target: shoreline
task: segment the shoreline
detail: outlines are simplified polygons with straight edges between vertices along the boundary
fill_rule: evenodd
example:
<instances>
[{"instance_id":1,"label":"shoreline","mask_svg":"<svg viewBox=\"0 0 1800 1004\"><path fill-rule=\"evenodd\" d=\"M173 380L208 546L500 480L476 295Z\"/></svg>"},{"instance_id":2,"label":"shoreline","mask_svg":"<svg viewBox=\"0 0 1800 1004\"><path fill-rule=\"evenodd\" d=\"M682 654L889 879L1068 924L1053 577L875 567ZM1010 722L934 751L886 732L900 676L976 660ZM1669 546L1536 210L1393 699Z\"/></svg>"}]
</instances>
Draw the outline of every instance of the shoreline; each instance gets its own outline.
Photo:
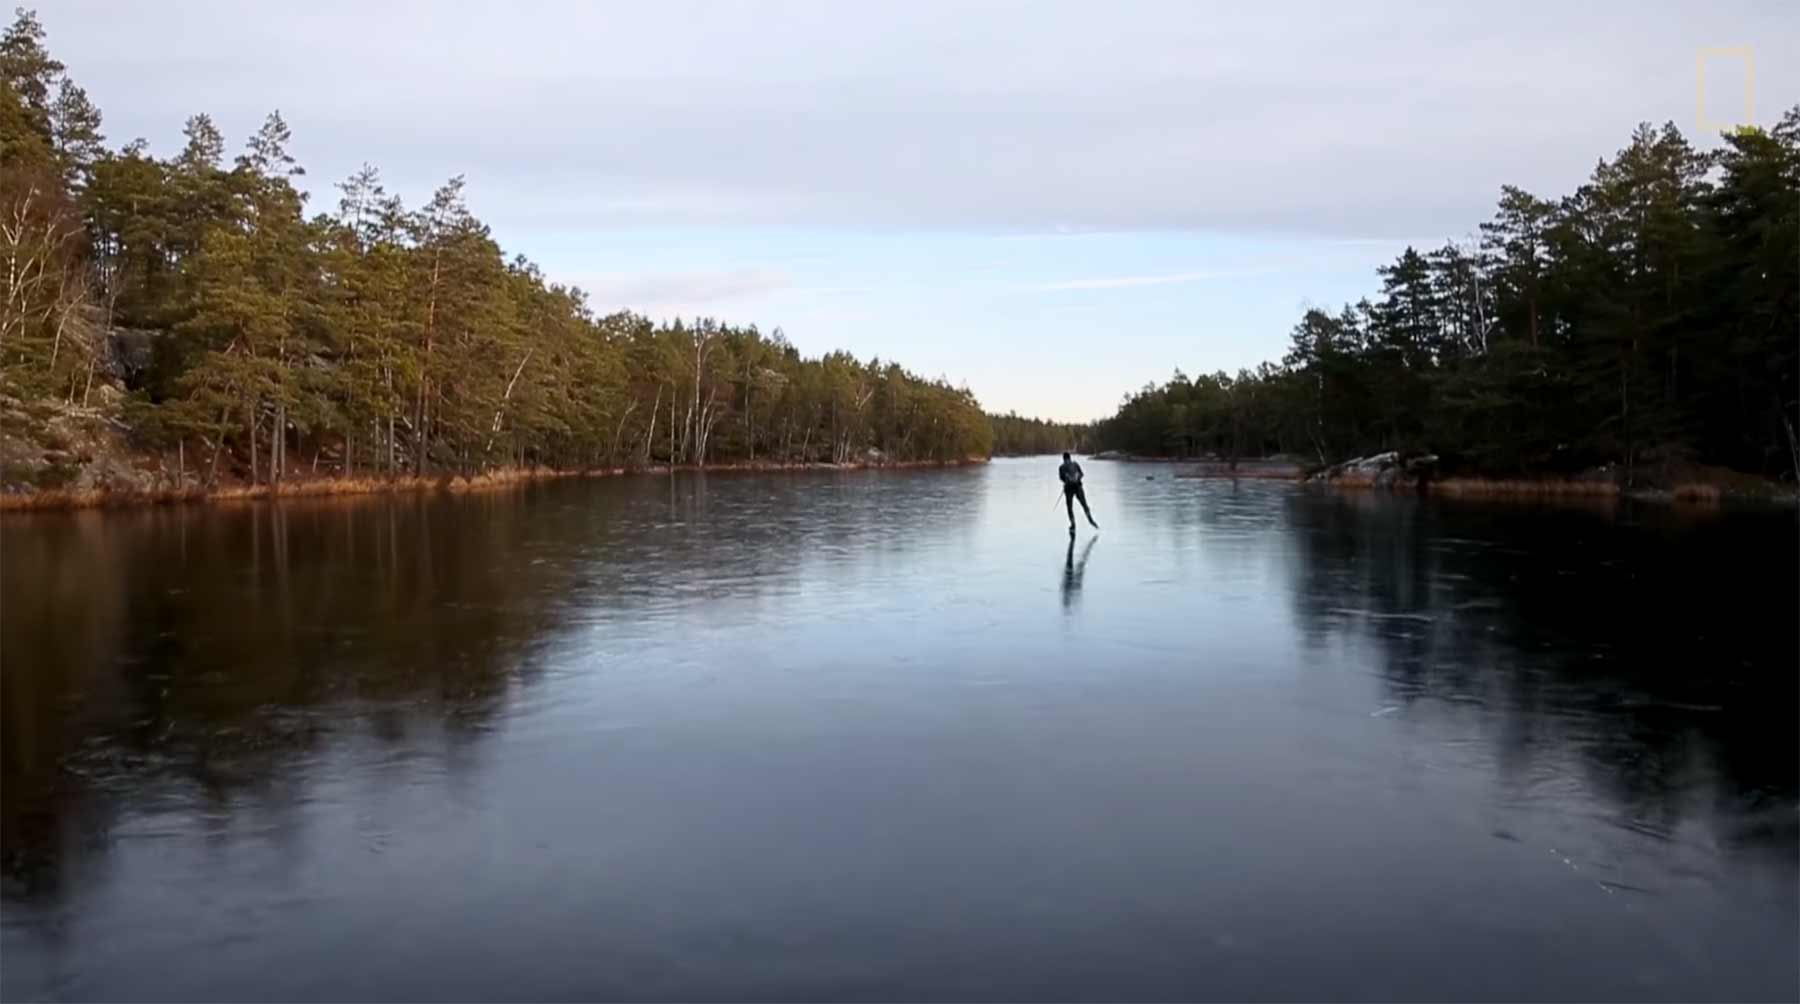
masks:
<instances>
[{"instance_id":1,"label":"shoreline","mask_svg":"<svg viewBox=\"0 0 1800 1004\"><path fill-rule=\"evenodd\" d=\"M947 461L856 461L848 463L739 461L693 465L658 464L640 467L548 468L504 468L473 475L450 475L371 477L307 477L276 485L226 485L209 490L198 487L132 488L56 489L0 494L0 513L61 512L91 509L124 509L171 505L261 502L289 499L432 493L462 494L559 479L666 475L678 472L753 473L837 471L864 471L964 467L987 463L987 457Z\"/></svg>"},{"instance_id":2,"label":"shoreline","mask_svg":"<svg viewBox=\"0 0 1800 1004\"><path fill-rule=\"evenodd\" d=\"M1750 476L1736 475L1729 481L1700 478L1681 480L1675 483L1628 489L1609 479L1544 476L1502 477L1459 475L1381 482L1373 475L1357 472L1322 479L1292 460L1240 460L1235 471L1224 461L1198 459L1116 455L1098 459L1130 464L1187 465L1171 474L1175 480L1287 480L1307 487L1348 494L1380 494L1465 500L1488 500L1583 503L1628 500L1651 503L1705 507L1729 505L1763 505L1792 508L1800 504L1800 493L1777 482L1763 481L1749 487Z\"/></svg>"}]
</instances>

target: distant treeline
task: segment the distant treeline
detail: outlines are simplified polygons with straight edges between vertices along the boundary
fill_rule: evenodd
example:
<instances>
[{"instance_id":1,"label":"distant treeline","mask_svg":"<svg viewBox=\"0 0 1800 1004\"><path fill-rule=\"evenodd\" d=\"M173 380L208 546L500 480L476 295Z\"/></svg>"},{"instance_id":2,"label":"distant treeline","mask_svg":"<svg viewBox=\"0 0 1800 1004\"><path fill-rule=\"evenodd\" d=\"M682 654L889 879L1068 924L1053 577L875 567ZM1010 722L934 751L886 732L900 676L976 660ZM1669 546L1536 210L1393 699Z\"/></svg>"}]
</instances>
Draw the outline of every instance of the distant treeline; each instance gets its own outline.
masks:
<instances>
[{"instance_id":1,"label":"distant treeline","mask_svg":"<svg viewBox=\"0 0 1800 1004\"><path fill-rule=\"evenodd\" d=\"M1006 456L1024 456L1069 452L1084 452L1090 428L1088 424L1060 423L1039 419L1021 417L1014 412L1003 415L991 414L987 416L993 432L992 454Z\"/></svg>"},{"instance_id":2,"label":"distant treeline","mask_svg":"<svg viewBox=\"0 0 1800 1004\"><path fill-rule=\"evenodd\" d=\"M1641 128L1572 195L1550 201L1509 186L1478 240L1422 254L1410 248L1380 273L1381 293L1338 311L1308 310L1295 328L1286 358L1251 371L1188 378L1179 371L1163 386L1146 386L1096 427L1097 445L1148 455L1296 455L1321 463L1392 449L1436 452L1466 469L1494 474L1555 472L1614 463L1628 486L1648 466L1708 464L1790 481L1800 469L1797 363L1800 329L1800 106L1769 131L1747 128L1727 133L1717 151L1697 152L1673 126Z\"/></svg>"},{"instance_id":3,"label":"distant treeline","mask_svg":"<svg viewBox=\"0 0 1800 1004\"><path fill-rule=\"evenodd\" d=\"M221 133L203 113L187 120L183 149L169 160L152 157L141 139L114 150L103 144L100 113L49 54L37 19L23 10L0 42L0 248L10 265L0 276L0 385L9 413L39 424L7 435L40 434L59 409L101 409L121 420L142 450L184 450L191 470L277 483L306 463L322 473L431 473L527 464L567 467L753 460L778 462L887 460L955 461L989 454L991 427L970 391L916 375L891 362L834 353L807 360L781 336L704 320L659 325L629 313L595 317L579 289L553 283L523 257L508 258L465 204L462 179L450 179L421 207L405 207L369 166L336 184L336 207L310 215L287 125L274 113L229 165Z\"/></svg>"}]
</instances>

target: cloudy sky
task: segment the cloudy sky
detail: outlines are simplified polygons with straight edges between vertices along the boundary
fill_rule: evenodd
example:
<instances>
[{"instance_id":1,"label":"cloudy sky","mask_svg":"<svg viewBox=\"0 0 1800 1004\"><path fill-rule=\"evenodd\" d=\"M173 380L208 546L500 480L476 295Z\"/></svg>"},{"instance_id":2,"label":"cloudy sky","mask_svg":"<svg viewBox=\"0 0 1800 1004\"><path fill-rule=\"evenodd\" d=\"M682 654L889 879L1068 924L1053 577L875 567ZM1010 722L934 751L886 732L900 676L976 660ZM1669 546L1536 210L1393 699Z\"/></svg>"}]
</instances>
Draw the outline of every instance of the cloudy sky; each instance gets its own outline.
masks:
<instances>
[{"instance_id":1,"label":"cloudy sky","mask_svg":"<svg viewBox=\"0 0 1800 1004\"><path fill-rule=\"evenodd\" d=\"M53 50L102 108L114 144L142 135L158 153L174 152L187 114L209 111L236 147L272 107L287 117L318 209L336 201L328 185L369 161L413 204L450 174L466 174L471 204L507 249L590 291L595 309L629 308L655 316L705 314L782 330L808 354L842 347L969 385L990 408L1078 420L1108 414L1124 392L1171 373L1234 369L1279 356L1301 309L1351 300L1375 288L1374 268L1406 246L1466 238L1490 213L1501 183L1562 195L1623 143L1637 121L1674 121L1698 141L1745 116L1745 60L1703 49L1750 47L1754 61L1751 115L1765 125L1800 98L1800 16L1791 2L1492 3L995 3L373 2L135 4L54 0L39 7Z\"/></svg>"}]
</instances>

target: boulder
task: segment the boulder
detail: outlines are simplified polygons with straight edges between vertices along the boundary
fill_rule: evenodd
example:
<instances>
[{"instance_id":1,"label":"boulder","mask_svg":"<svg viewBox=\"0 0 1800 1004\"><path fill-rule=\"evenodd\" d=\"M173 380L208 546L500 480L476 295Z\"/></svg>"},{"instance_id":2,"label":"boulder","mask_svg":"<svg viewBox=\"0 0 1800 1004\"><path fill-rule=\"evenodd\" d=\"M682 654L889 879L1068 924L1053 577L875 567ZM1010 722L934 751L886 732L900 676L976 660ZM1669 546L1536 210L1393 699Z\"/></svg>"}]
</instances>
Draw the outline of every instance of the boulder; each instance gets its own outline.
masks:
<instances>
[{"instance_id":1,"label":"boulder","mask_svg":"<svg viewBox=\"0 0 1800 1004\"><path fill-rule=\"evenodd\" d=\"M1404 455L1397 451L1388 452L1352 459L1316 472L1307 479L1308 483L1344 487L1361 487L1391 490L1418 491L1435 476L1439 457L1434 454Z\"/></svg>"}]
</instances>

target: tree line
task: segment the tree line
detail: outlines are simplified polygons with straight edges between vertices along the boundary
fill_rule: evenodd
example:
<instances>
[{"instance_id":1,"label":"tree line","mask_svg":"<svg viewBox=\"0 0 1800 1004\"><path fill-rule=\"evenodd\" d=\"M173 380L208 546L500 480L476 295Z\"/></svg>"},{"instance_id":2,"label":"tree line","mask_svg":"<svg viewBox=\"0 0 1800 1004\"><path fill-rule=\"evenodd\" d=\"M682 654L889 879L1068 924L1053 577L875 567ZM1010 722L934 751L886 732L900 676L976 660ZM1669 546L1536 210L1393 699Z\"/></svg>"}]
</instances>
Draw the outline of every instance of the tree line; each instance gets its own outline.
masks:
<instances>
[{"instance_id":1,"label":"tree line","mask_svg":"<svg viewBox=\"0 0 1800 1004\"><path fill-rule=\"evenodd\" d=\"M531 464L568 467L732 462L956 461L988 454L994 432L971 392L879 359L863 361L841 351L806 359L781 335L704 319L658 323L630 313L596 316L581 289L553 282L523 256L508 257L468 207L462 178L451 178L423 206L407 207L368 165L335 185L335 206L311 213L286 122L275 112L228 163L225 138L206 114L187 119L181 151L159 160L140 139L113 150L104 143L100 112L47 51L37 17L21 9L0 45L0 392L26 405L101 408L113 377L127 392L110 406L141 448L184 451L209 482L224 473L275 484L301 470L341 474L435 474Z\"/></svg>"},{"instance_id":2,"label":"tree line","mask_svg":"<svg viewBox=\"0 0 1800 1004\"><path fill-rule=\"evenodd\" d=\"M1021 417L1014 411L1004 415L992 414L987 415L993 435L992 454L1004 456L1027 456L1085 450L1089 427L1085 424L1055 422L1042 419Z\"/></svg>"},{"instance_id":3,"label":"tree line","mask_svg":"<svg viewBox=\"0 0 1800 1004\"><path fill-rule=\"evenodd\" d=\"M1550 473L1613 465L1628 486L1654 467L1705 464L1791 481L1800 470L1800 295L1800 105L1771 129L1743 128L1726 133L1715 151L1697 151L1673 125L1641 127L1572 194L1551 200L1508 186L1478 238L1422 253L1410 247L1380 271L1380 293L1337 311L1308 309L1295 327L1284 359L1237 373L1174 378L1131 395L1094 431L1098 445L1145 455L1296 456L1321 464L1388 450L1434 452L1462 470L1495 474Z\"/></svg>"}]
</instances>

